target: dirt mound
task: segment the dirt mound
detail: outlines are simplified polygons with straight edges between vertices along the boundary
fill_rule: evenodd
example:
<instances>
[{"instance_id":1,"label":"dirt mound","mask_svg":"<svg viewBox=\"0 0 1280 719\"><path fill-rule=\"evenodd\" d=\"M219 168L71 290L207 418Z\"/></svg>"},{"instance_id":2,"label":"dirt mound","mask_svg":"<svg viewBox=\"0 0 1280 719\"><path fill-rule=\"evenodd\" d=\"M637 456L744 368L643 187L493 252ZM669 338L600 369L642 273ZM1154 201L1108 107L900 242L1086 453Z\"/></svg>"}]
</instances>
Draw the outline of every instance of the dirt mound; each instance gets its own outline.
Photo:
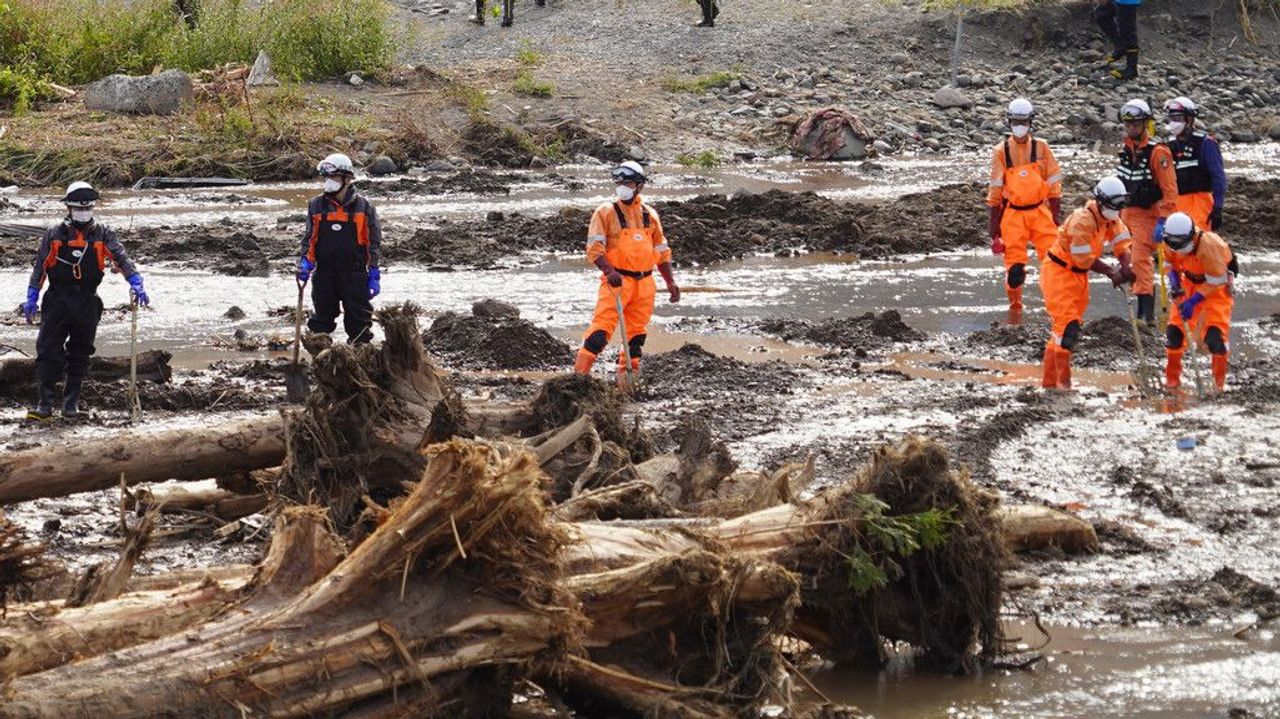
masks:
<instances>
[{"instance_id":1,"label":"dirt mound","mask_svg":"<svg viewBox=\"0 0 1280 719\"><path fill-rule=\"evenodd\" d=\"M472 369L554 369L568 367L572 361L572 351L568 345L526 320L508 316L464 315L448 311L437 318L422 336L427 349L447 366Z\"/></svg>"},{"instance_id":2,"label":"dirt mound","mask_svg":"<svg viewBox=\"0 0 1280 719\"><path fill-rule=\"evenodd\" d=\"M775 335L787 341L797 341L862 351L881 348L892 344L923 340L925 335L907 325L896 310L887 310L878 315L869 312L857 317L833 318L814 323L803 320L784 318L772 318L757 324L758 328L765 333Z\"/></svg>"},{"instance_id":3,"label":"dirt mound","mask_svg":"<svg viewBox=\"0 0 1280 719\"><path fill-rule=\"evenodd\" d=\"M1106 316L1094 319L1086 319L1072 362L1074 366L1119 369L1130 369L1137 366L1137 352L1134 341L1132 324L1127 317ZM1038 322L1014 326L993 322L989 329L972 332L963 339L966 346L978 351L994 349L1006 350L1000 354L1014 361L1040 363L1049 333L1048 323ZM1163 327L1140 327L1143 349L1148 362L1156 366L1163 366Z\"/></svg>"},{"instance_id":4,"label":"dirt mound","mask_svg":"<svg viewBox=\"0 0 1280 719\"><path fill-rule=\"evenodd\" d=\"M463 151L483 164L514 168L529 167L534 157L528 138L512 128L501 126L488 120L472 121L462 135Z\"/></svg>"},{"instance_id":5,"label":"dirt mound","mask_svg":"<svg viewBox=\"0 0 1280 719\"><path fill-rule=\"evenodd\" d=\"M1280 224L1280 205L1275 201L1280 195L1280 179L1255 180L1243 177L1231 177L1223 210L1224 225L1221 229L1224 238L1239 252L1243 252L1241 274L1247 277L1248 251L1280 251L1280 237L1275 230Z\"/></svg>"},{"instance_id":6,"label":"dirt mound","mask_svg":"<svg viewBox=\"0 0 1280 719\"><path fill-rule=\"evenodd\" d=\"M408 238L387 238L382 246L387 260L427 264L449 269L463 267L483 269L495 267L500 260L531 251L570 253L583 251L589 216L581 210L567 209L559 214L544 218L530 218L514 213L499 221L467 222L446 221L434 228L421 228Z\"/></svg>"},{"instance_id":7,"label":"dirt mound","mask_svg":"<svg viewBox=\"0 0 1280 719\"><path fill-rule=\"evenodd\" d=\"M644 399L723 398L731 394L746 393L756 397L789 394L800 376L791 366L781 361L753 364L712 354L696 343L687 343L677 350L646 356L644 366L645 384Z\"/></svg>"},{"instance_id":8,"label":"dirt mound","mask_svg":"<svg viewBox=\"0 0 1280 719\"><path fill-rule=\"evenodd\" d=\"M540 432L563 427L584 414L591 414L601 439L619 445L629 453L632 462L640 463L654 455L653 443L647 432L636 425L628 426L622 411L627 399L612 385L587 375L567 374L551 378L544 383L531 402L531 411L535 419L534 430Z\"/></svg>"},{"instance_id":9,"label":"dirt mound","mask_svg":"<svg viewBox=\"0 0 1280 719\"><path fill-rule=\"evenodd\" d=\"M1209 619L1234 617L1243 611L1255 612L1263 620L1280 615L1280 597L1275 588L1262 583L1231 567L1222 567L1211 576L1203 579L1176 581L1161 585L1143 586L1141 592L1131 596L1116 597L1107 604L1107 610L1118 615L1123 624L1151 621L1165 622L1174 621L1200 625Z\"/></svg>"},{"instance_id":10,"label":"dirt mound","mask_svg":"<svg viewBox=\"0 0 1280 719\"><path fill-rule=\"evenodd\" d=\"M125 234L123 239L131 255L142 263L173 262L185 266L233 276L269 276L271 261L296 255L298 237L284 233L264 235L259 232L216 225L195 228L147 227Z\"/></svg>"}]
</instances>

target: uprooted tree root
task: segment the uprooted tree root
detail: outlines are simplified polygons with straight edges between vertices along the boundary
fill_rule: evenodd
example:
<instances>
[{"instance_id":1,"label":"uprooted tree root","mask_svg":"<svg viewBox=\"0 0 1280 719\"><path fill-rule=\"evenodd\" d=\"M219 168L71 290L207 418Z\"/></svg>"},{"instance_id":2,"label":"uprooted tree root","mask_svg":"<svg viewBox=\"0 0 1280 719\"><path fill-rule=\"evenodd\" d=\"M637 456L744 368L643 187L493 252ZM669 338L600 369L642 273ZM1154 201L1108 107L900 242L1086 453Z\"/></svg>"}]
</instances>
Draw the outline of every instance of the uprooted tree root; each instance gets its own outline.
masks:
<instances>
[{"instance_id":1,"label":"uprooted tree root","mask_svg":"<svg viewBox=\"0 0 1280 719\"><path fill-rule=\"evenodd\" d=\"M24 599L34 586L56 573L56 567L44 557L44 545L29 542L21 528L0 516L0 617L4 612L11 597L20 600Z\"/></svg>"}]
</instances>

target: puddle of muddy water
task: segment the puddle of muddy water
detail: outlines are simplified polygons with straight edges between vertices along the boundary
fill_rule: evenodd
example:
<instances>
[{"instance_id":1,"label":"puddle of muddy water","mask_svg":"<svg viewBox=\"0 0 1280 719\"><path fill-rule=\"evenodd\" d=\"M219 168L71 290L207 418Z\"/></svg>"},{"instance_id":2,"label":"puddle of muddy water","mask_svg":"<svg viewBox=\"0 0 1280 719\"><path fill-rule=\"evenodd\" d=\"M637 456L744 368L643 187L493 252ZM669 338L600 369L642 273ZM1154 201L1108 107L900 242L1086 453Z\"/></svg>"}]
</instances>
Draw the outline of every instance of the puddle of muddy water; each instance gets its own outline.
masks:
<instances>
[{"instance_id":1,"label":"puddle of muddy water","mask_svg":"<svg viewBox=\"0 0 1280 719\"><path fill-rule=\"evenodd\" d=\"M1030 672L990 672L974 677L944 677L915 673L906 661L898 661L882 672L819 671L809 676L823 693L837 701L851 703L881 719L951 718L956 719L1063 719L1123 717L1127 719L1222 719L1232 707L1245 709L1260 717L1273 717L1280 713L1280 652L1265 642L1235 640L1229 630L1119 629L1088 630L1051 626L1052 641L1042 652L1047 659ZM1020 625L1009 627L1010 636L1040 637L1033 627Z\"/></svg>"}]
</instances>

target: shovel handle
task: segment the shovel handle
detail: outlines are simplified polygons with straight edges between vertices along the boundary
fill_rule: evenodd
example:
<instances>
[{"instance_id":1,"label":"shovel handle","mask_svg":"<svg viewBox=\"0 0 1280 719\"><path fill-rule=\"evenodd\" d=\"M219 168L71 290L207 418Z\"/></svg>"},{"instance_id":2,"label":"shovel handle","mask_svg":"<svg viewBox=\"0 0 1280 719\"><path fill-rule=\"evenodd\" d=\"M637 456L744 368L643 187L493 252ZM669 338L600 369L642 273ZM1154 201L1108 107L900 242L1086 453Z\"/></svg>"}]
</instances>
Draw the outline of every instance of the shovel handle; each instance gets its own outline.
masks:
<instances>
[{"instance_id":1,"label":"shovel handle","mask_svg":"<svg viewBox=\"0 0 1280 719\"><path fill-rule=\"evenodd\" d=\"M298 289L298 297L295 310L295 340L293 350L293 357L292 362L295 367L299 364L300 358L300 348L303 304L304 300L304 290L307 284L299 279L295 278Z\"/></svg>"}]
</instances>

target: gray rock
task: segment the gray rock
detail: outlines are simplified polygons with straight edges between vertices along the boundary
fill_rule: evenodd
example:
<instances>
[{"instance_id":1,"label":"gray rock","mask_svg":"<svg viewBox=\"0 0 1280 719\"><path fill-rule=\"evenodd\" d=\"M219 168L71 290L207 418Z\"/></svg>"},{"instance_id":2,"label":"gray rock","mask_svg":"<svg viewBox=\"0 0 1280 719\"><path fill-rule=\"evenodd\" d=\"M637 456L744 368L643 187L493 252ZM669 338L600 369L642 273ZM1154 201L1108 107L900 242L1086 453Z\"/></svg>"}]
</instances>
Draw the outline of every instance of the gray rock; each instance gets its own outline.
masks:
<instances>
[{"instance_id":1,"label":"gray rock","mask_svg":"<svg viewBox=\"0 0 1280 719\"><path fill-rule=\"evenodd\" d=\"M366 169L369 174L375 176L383 176L392 174L398 171L398 166L392 158L383 155L376 158Z\"/></svg>"},{"instance_id":2,"label":"gray rock","mask_svg":"<svg viewBox=\"0 0 1280 719\"><path fill-rule=\"evenodd\" d=\"M1250 129L1244 129L1240 130L1236 130L1231 133L1233 141L1239 143L1256 143L1261 141L1261 139L1257 133Z\"/></svg>"},{"instance_id":3,"label":"gray rock","mask_svg":"<svg viewBox=\"0 0 1280 719\"><path fill-rule=\"evenodd\" d=\"M938 139L934 138L927 138L922 142L928 149L936 151L941 150L943 144Z\"/></svg>"},{"instance_id":4,"label":"gray rock","mask_svg":"<svg viewBox=\"0 0 1280 719\"><path fill-rule=\"evenodd\" d=\"M482 317L494 319L518 319L520 315L519 309L515 306L508 303L492 299L486 299L475 302L472 306L472 314L478 317Z\"/></svg>"},{"instance_id":5,"label":"gray rock","mask_svg":"<svg viewBox=\"0 0 1280 719\"><path fill-rule=\"evenodd\" d=\"M778 117L784 117L791 114L791 108L786 105L778 105L773 108L772 112L773 116Z\"/></svg>"},{"instance_id":6,"label":"gray rock","mask_svg":"<svg viewBox=\"0 0 1280 719\"><path fill-rule=\"evenodd\" d=\"M505 221L505 215L502 211L490 211L486 213L486 221L492 223L499 223Z\"/></svg>"},{"instance_id":7,"label":"gray rock","mask_svg":"<svg viewBox=\"0 0 1280 719\"><path fill-rule=\"evenodd\" d=\"M348 83L353 86L360 86L364 84L364 79L358 74L352 73L348 79Z\"/></svg>"},{"instance_id":8,"label":"gray rock","mask_svg":"<svg viewBox=\"0 0 1280 719\"><path fill-rule=\"evenodd\" d=\"M84 91L84 106L89 109L131 114L175 114L184 106L193 102L193 83L187 74L179 70L168 70L156 75L144 76L111 75L88 85Z\"/></svg>"},{"instance_id":9,"label":"gray rock","mask_svg":"<svg viewBox=\"0 0 1280 719\"><path fill-rule=\"evenodd\" d=\"M260 51L246 80L247 86L272 86L280 84L271 67L271 61L265 50Z\"/></svg>"},{"instance_id":10,"label":"gray rock","mask_svg":"<svg viewBox=\"0 0 1280 719\"><path fill-rule=\"evenodd\" d=\"M636 145L628 147L628 159L629 159L639 162L645 162L648 158L647 154L644 149Z\"/></svg>"},{"instance_id":11,"label":"gray rock","mask_svg":"<svg viewBox=\"0 0 1280 719\"><path fill-rule=\"evenodd\" d=\"M1268 136L1273 140L1280 141L1280 122L1275 123L1277 124L1272 125L1268 132Z\"/></svg>"},{"instance_id":12,"label":"gray rock","mask_svg":"<svg viewBox=\"0 0 1280 719\"><path fill-rule=\"evenodd\" d=\"M743 105L729 112L729 114L735 116L743 116L755 113L754 109L748 105Z\"/></svg>"},{"instance_id":13,"label":"gray rock","mask_svg":"<svg viewBox=\"0 0 1280 719\"><path fill-rule=\"evenodd\" d=\"M878 139L874 141L873 145L880 154L891 154L894 150L893 146L886 141Z\"/></svg>"},{"instance_id":14,"label":"gray rock","mask_svg":"<svg viewBox=\"0 0 1280 719\"><path fill-rule=\"evenodd\" d=\"M454 170L454 164L447 160L440 159L430 161L425 167L425 170L429 172L450 172Z\"/></svg>"},{"instance_id":15,"label":"gray rock","mask_svg":"<svg viewBox=\"0 0 1280 719\"><path fill-rule=\"evenodd\" d=\"M945 86L935 91L931 101L934 105L944 109L957 108L971 108L974 104L972 100L965 95L960 89L949 86Z\"/></svg>"},{"instance_id":16,"label":"gray rock","mask_svg":"<svg viewBox=\"0 0 1280 719\"><path fill-rule=\"evenodd\" d=\"M241 307L233 305L224 313L223 317L232 321L236 321L244 319L246 315Z\"/></svg>"},{"instance_id":17,"label":"gray rock","mask_svg":"<svg viewBox=\"0 0 1280 719\"><path fill-rule=\"evenodd\" d=\"M812 89L815 85L815 80L810 76L806 76L797 83L799 88Z\"/></svg>"}]
</instances>

